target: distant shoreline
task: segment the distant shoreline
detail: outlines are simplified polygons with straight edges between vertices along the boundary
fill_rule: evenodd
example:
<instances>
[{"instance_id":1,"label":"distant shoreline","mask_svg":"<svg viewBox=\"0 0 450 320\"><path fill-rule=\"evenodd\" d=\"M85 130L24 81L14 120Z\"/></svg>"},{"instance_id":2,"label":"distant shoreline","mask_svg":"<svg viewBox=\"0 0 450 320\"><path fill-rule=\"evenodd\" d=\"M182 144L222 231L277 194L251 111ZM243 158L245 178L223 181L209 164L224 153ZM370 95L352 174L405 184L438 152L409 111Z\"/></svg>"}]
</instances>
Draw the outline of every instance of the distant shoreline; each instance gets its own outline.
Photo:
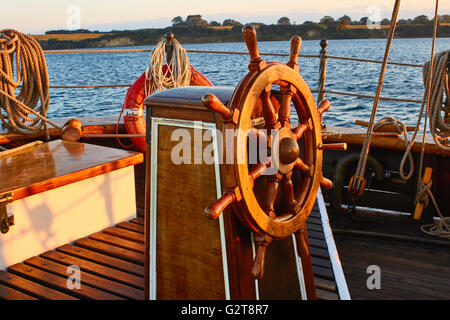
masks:
<instances>
[{"instance_id":1,"label":"distant shoreline","mask_svg":"<svg viewBox=\"0 0 450 320\"><path fill-rule=\"evenodd\" d=\"M97 48L137 46L149 46L154 45L168 32L174 33L176 39L183 44L242 42L241 26L236 26L229 28L195 27L170 27L159 29L145 29L105 32L69 33L57 33L33 36L45 50ZM344 28L337 26L324 26L315 23L306 25L263 25L258 27L258 41L288 41L292 35L298 34L305 40L318 40L323 39L332 40L355 39L375 39L386 38L388 30L386 25L379 29L369 29L365 26L356 26L352 25ZM398 25L396 31L395 38L431 38L433 26L429 25ZM438 38L450 37L450 24L439 25Z\"/></svg>"}]
</instances>

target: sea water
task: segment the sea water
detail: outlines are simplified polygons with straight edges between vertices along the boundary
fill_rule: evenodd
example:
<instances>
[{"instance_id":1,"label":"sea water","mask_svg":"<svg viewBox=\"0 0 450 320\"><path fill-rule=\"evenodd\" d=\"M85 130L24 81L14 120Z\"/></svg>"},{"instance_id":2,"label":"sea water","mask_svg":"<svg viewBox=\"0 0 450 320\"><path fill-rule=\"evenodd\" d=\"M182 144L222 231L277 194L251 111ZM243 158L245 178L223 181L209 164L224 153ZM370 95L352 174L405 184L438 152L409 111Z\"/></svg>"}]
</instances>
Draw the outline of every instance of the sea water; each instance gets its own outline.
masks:
<instances>
[{"instance_id":1,"label":"sea water","mask_svg":"<svg viewBox=\"0 0 450 320\"><path fill-rule=\"evenodd\" d=\"M149 53L83 53L45 54L50 77L50 85L89 85L132 84L147 68L149 60ZM50 89L50 105L48 114L49 118L70 117L86 117L119 116L127 88L119 88L71 89ZM381 64L328 59L326 74L326 89L375 96L381 68ZM247 67L249 60L248 55L232 55L197 53L188 53L191 64L215 85L235 87L248 71ZM423 98L422 68L388 65L384 81L381 96L419 100ZM331 109L324 117L325 124L349 127L355 127L354 120L368 120L373 104L373 99L326 94L332 105ZM365 39L363 40L329 40L327 48L329 56L339 56L379 60L384 58L386 39ZM430 59L432 39L418 38L416 39L394 39L390 53L389 61L421 65ZM378 108L377 120L387 116L392 116L410 125L415 125L421 103L385 101L381 100ZM319 58L299 57L300 73L312 90L317 90L318 82ZM185 49L198 50L231 51L247 52L245 43L213 43L211 44L184 44ZM258 42L259 51L263 53L289 53L289 42L285 41ZM318 55L321 48L318 40L303 41L300 54ZM450 49L450 38L437 38L435 53ZM288 57L263 56L264 60L287 62ZM113 49L153 49L149 47L130 47ZM316 99L318 93L312 93Z\"/></svg>"}]
</instances>

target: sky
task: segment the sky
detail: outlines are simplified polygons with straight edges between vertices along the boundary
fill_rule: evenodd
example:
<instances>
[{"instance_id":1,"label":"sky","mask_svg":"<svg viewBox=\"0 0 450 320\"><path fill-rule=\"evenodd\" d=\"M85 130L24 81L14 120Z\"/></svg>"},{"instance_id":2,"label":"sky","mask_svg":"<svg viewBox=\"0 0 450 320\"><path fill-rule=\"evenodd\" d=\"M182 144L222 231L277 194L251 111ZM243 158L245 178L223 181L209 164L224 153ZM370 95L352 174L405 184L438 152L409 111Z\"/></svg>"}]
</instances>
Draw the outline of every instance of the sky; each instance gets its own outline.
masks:
<instances>
[{"instance_id":1,"label":"sky","mask_svg":"<svg viewBox=\"0 0 450 320\"><path fill-rule=\"evenodd\" d=\"M48 30L78 28L103 31L148 28L158 28L170 26L173 17L180 16L184 19L191 14L199 14L208 21L214 20L220 22L229 18L236 20L244 24L251 22L261 22L267 24L274 24L281 16L287 16L293 22L300 24L307 20L317 22L325 15L330 15L336 19L347 13L354 21L366 16L371 17L390 18L395 0L306 0L285 0L281 1L267 0L170 0L163 1L141 0L37 0L2 0L0 29L12 28L25 33L41 34ZM403 0L400 7L399 18L412 18L424 14L431 18L434 14L435 0ZM439 14L450 14L450 0L440 0L439 9Z\"/></svg>"}]
</instances>

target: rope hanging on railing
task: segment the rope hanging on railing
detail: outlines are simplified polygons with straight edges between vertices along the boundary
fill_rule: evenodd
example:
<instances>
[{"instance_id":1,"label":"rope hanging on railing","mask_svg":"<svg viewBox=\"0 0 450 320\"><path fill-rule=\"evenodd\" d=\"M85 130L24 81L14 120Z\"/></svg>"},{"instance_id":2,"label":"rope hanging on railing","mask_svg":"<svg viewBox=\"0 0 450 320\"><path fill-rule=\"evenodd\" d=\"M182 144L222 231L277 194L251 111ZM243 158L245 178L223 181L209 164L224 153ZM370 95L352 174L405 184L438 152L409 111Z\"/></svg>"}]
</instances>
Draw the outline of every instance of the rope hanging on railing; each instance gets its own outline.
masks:
<instances>
[{"instance_id":1,"label":"rope hanging on railing","mask_svg":"<svg viewBox=\"0 0 450 320\"><path fill-rule=\"evenodd\" d=\"M5 126L19 133L29 135L44 129L46 133L47 139L49 139L47 125L47 121L57 128L59 127L46 119L46 115L49 105L49 80L46 63L42 49L36 40L32 37L11 29L0 30L0 119ZM16 96L16 89L21 85L19 93Z\"/></svg>"},{"instance_id":2,"label":"rope hanging on railing","mask_svg":"<svg viewBox=\"0 0 450 320\"><path fill-rule=\"evenodd\" d=\"M191 72L190 62L185 49L181 46L177 40L172 37L164 37L155 47L152 52L149 65L146 71L146 79L150 81L150 88L146 88L146 92L147 96L153 92L176 87L187 86L190 84ZM168 54L166 59L166 53L167 49L169 50ZM165 65L169 66L164 70L163 66Z\"/></svg>"}]
</instances>

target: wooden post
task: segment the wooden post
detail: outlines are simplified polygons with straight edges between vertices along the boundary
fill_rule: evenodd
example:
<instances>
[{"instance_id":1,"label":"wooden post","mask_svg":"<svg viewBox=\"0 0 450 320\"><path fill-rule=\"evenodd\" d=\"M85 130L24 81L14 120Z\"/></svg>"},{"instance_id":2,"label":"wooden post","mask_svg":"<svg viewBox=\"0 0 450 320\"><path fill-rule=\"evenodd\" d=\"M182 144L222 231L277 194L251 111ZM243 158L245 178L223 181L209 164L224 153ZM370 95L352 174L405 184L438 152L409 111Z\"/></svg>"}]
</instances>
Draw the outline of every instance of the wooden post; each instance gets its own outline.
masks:
<instances>
[{"instance_id":1,"label":"wooden post","mask_svg":"<svg viewBox=\"0 0 450 320\"><path fill-rule=\"evenodd\" d=\"M317 104L318 104L324 99L325 87L326 72L327 54L327 50L326 48L328 44L328 42L325 38L320 41L320 45L322 49L320 51L320 55L319 74L318 89Z\"/></svg>"}]
</instances>

